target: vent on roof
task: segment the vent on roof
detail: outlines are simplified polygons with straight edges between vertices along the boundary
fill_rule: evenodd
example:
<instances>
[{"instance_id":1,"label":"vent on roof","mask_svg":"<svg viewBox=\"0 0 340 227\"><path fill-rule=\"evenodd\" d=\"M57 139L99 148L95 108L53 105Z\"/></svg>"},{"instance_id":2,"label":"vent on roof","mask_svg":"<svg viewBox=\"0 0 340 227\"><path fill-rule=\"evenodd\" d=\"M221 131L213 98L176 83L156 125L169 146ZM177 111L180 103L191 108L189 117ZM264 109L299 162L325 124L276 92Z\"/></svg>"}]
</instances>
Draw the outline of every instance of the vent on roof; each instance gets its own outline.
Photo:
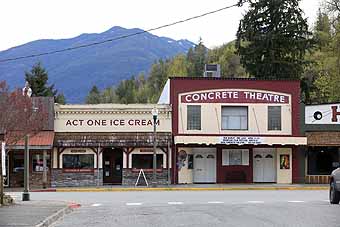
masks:
<instances>
[{"instance_id":1,"label":"vent on roof","mask_svg":"<svg viewBox=\"0 0 340 227\"><path fill-rule=\"evenodd\" d=\"M220 65L218 64L205 64L204 73L204 77L221 77L220 72Z\"/></svg>"}]
</instances>

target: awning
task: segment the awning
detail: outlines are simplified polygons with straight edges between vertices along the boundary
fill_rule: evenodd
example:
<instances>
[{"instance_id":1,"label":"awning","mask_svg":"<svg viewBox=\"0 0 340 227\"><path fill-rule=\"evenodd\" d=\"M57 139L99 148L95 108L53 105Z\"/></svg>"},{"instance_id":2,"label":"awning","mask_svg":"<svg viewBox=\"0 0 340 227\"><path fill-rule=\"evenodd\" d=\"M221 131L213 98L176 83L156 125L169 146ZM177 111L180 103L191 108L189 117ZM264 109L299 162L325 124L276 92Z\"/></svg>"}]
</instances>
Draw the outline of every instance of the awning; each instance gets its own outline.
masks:
<instances>
[{"instance_id":1,"label":"awning","mask_svg":"<svg viewBox=\"0 0 340 227\"><path fill-rule=\"evenodd\" d=\"M54 132L52 131L41 131L37 133L29 136L29 149L32 150L37 150L52 149L53 145L54 136ZM6 140L13 141L14 141L13 144L7 146L11 149L17 149L19 150L24 149L25 144L24 137L21 132L12 132L7 134L6 135ZM19 140L17 139L20 138Z\"/></svg>"},{"instance_id":2,"label":"awning","mask_svg":"<svg viewBox=\"0 0 340 227\"><path fill-rule=\"evenodd\" d=\"M337 132L306 132L307 140L307 145L310 146L340 146L340 133L339 131Z\"/></svg>"},{"instance_id":3,"label":"awning","mask_svg":"<svg viewBox=\"0 0 340 227\"><path fill-rule=\"evenodd\" d=\"M175 139L175 144L190 144L211 145L215 145L219 144L228 145L307 145L307 137L282 137L248 136L175 136L174 141Z\"/></svg>"},{"instance_id":4,"label":"awning","mask_svg":"<svg viewBox=\"0 0 340 227\"><path fill-rule=\"evenodd\" d=\"M152 147L154 143L153 142L153 133L147 132L136 132L134 133L56 133L54 143L55 147L114 147L136 147L140 146L147 147ZM171 144L172 137L170 133L158 132L156 137L157 139L157 147L167 147L169 142Z\"/></svg>"}]
</instances>

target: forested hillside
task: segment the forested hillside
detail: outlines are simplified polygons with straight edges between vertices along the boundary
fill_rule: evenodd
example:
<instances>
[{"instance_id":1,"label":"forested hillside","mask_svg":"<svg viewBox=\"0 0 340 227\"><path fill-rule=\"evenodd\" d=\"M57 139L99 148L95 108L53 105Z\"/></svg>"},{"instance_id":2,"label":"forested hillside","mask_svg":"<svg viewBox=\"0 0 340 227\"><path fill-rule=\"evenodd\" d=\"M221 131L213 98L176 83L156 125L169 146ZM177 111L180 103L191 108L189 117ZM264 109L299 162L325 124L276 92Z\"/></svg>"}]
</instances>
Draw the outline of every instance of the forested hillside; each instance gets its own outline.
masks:
<instances>
[{"instance_id":1,"label":"forested hillside","mask_svg":"<svg viewBox=\"0 0 340 227\"><path fill-rule=\"evenodd\" d=\"M301 79L301 92L302 102L309 104L335 102L340 102L340 2L337 0L323 1L317 14L317 21L312 27L308 27L307 21L298 5L298 0L291 1L283 0L276 2L258 0L249 11L251 16L246 16L241 22L236 41L228 43L214 49L208 50L201 41L185 55L181 54L169 59L156 61L151 67L149 75L141 74L134 76L130 79L121 81L117 87L109 87L101 91L96 87L92 88L87 97L87 103L156 103L167 78L173 76L185 76L198 77L203 76L204 63L220 63L222 77L234 78L241 77L253 77L263 79ZM260 23L258 33L254 34L253 29L249 34L247 29L256 27Z\"/></svg>"},{"instance_id":2,"label":"forested hillside","mask_svg":"<svg viewBox=\"0 0 340 227\"><path fill-rule=\"evenodd\" d=\"M181 54L166 60L160 60L154 63L151 67L149 75L141 74L134 76L130 79L121 81L117 87L109 87L101 91L95 86L92 88L87 97L86 102L94 104L95 103L156 103L165 84L167 79L172 76L184 76L199 77L203 76L204 66L205 63L217 63L221 65L221 73L222 77L236 78L237 77L246 77L248 76L243 68L240 64L240 57L234 52L236 51L234 42L229 43L215 49L209 50L205 47L201 40L198 45L190 49L186 55Z\"/></svg>"}]
</instances>

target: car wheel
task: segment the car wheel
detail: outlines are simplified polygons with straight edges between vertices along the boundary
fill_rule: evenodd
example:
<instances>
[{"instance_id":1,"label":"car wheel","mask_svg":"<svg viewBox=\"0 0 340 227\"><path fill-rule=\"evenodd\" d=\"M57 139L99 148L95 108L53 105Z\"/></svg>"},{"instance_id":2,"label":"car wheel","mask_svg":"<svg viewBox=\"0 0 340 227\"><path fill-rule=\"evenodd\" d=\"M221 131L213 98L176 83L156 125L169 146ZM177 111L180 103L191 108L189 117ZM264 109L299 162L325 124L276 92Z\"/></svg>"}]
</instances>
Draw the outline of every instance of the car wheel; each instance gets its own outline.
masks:
<instances>
[{"instance_id":1,"label":"car wheel","mask_svg":"<svg viewBox=\"0 0 340 227\"><path fill-rule=\"evenodd\" d=\"M336 191L335 183L333 182L331 182L330 189L329 198L330 196L330 203L333 204L339 204L340 198L340 192Z\"/></svg>"}]
</instances>

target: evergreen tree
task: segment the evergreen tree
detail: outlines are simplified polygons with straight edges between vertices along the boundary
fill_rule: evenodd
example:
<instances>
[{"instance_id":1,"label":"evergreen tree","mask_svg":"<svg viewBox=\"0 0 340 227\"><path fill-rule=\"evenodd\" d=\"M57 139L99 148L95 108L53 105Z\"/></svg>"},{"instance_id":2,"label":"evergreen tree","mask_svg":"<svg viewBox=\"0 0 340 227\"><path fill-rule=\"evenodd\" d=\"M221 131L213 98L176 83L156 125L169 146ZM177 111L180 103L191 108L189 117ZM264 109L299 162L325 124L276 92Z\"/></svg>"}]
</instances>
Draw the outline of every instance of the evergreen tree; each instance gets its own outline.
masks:
<instances>
[{"instance_id":1,"label":"evergreen tree","mask_svg":"<svg viewBox=\"0 0 340 227\"><path fill-rule=\"evenodd\" d=\"M115 93L115 90L111 87L107 87L109 88L104 89L104 91L102 92L100 100L101 100L101 103L116 103L117 101L117 97Z\"/></svg>"},{"instance_id":2,"label":"evergreen tree","mask_svg":"<svg viewBox=\"0 0 340 227\"><path fill-rule=\"evenodd\" d=\"M160 60L156 63L152 65L150 74L148 79L147 88L149 94L149 98L148 101L152 103L156 103L158 100L160 93L162 90L169 76L168 74L169 66L170 61L168 60L166 61Z\"/></svg>"},{"instance_id":3,"label":"evergreen tree","mask_svg":"<svg viewBox=\"0 0 340 227\"><path fill-rule=\"evenodd\" d=\"M147 81L145 78L145 76L142 72L138 77L135 82L136 88L136 97L135 101L138 103L148 103L149 96L149 92L146 85Z\"/></svg>"},{"instance_id":4,"label":"evergreen tree","mask_svg":"<svg viewBox=\"0 0 340 227\"><path fill-rule=\"evenodd\" d=\"M65 98L63 94L56 94L59 92L55 89L54 88L54 84L53 84L49 86L48 83L48 74L40 62L39 62L35 64L29 72L25 72L25 79L29 84L32 90L32 96L54 97L55 102L62 104L65 104Z\"/></svg>"},{"instance_id":5,"label":"evergreen tree","mask_svg":"<svg viewBox=\"0 0 340 227\"><path fill-rule=\"evenodd\" d=\"M235 48L235 42L231 42L221 46L208 51L208 55L207 60L210 64L219 64L221 68L221 75L222 77L231 78L242 78L247 77L247 75L245 71L240 62L240 58L239 55L235 54L236 49Z\"/></svg>"},{"instance_id":6,"label":"evergreen tree","mask_svg":"<svg viewBox=\"0 0 340 227\"><path fill-rule=\"evenodd\" d=\"M187 54L188 67L187 70L189 76L196 77L202 77L204 72L204 66L206 62L207 53L207 49L204 45L202 39L200 38L199 42L194 48L190 48Z\"/></svg>"},{"instance_id":7,"label":"evergreen tree","mask_svg":"<svg viewBox=\"0 0 340 227\"><path fill-rule=\"evenodd\" d=\"M55 102L61 104L66 104L66 100L64 94L63 93L59 93L55 98Z\"/></svg>"},{"instance_id":8,"label":"evergreen tree","mask_svg":"<svg viewBox=\"0 0 340 227\"><path fill-rule=\"evenodd\" d=\"M121 103L126 104L135 103L136 93L136 89L135 80L133 76L132 78L128 80L124 80L120 82L120 84L116 87L115 92L117 96L117 98L120 104Z\"/></svg>"},{"instance_id":9,"label":"evergreen tree","mask_svg":"<svg viewBox=\"0 0 340 227\"><path fill-rule=\"evenodd\" d=\"M183 77L188 75L187 68L187 60L185 55L184 54L180 54L171 59L171 60L169 63L168 76L183 76Z\"/></svg>"},{"instance_id":10,"label":"evergreen tree","mask_svg":"<svg viewBox=\"0 0 340 227\"><path fill-rule=\"evenodd\" d=\"M241 58L241 62L249 74L258 78L289 78L298 79L300 78L304 68L308 62L304 58L306 52L312 48L313 44L306 19L302 18L302 11L299 7L299 0L240 0L239 5L242 6L244 2L249 2L249 10L241 21L238 29L236 47Z\"/></svg>"},{"instance_id":11,"label":"evergreen tree","mask_svg":"<svg viewBox=\"0 0 340 227\"><path fill-rule=\"evenodd\" d=\"M86 103L89 104L97 104L101 103L101 98L100 93L96 85L94 85L90 91L87 97L86 98Z\"/></svg>"},{"instance_id":12,"label":"evergreen tree","mask_svg":"<svg viewBox=\"0 0 340 227\"><path fill-rule=\"evenodd\" d=\"M317 18L316 25L314 31L314 35L316 42L316 43L319 48L320 49L328 46L331 40L331 26L329 18L327 14L321 11L321 9L319 9Z\"/></svg>"},{"instance_id":13,"label":"evergreen tree","mask_svg":"<svg viewBox=\"0 0 340 227\"><path fill-rule=\"evenodd\" d=\"M340 28L337 21L331 22L334 17L334 13L328 10L324 11L319 10L316 23L314 29L313 34L316 40L316 47L312 53L306 56L306 59L312 63L305 71L304 75L301 82L301 90L303 91L302 98L308 104L314 104L334 102L340 102L340 35ZM333 1L324 1L325 3L329 4Z\"/></svg>"},{"instance_id":14,"label":"evergreen tree","mask_svg":"<svg viewBox=\"0 0 340 227\"><path fill-rule=\"evenodd\" d=\"M329 16L331 19L331 25L332 23L334 30L335 28L336 30L337 24L340 20L340 1L338 0L324 0L325 5Z\"/></svg>"}]
</instances>

